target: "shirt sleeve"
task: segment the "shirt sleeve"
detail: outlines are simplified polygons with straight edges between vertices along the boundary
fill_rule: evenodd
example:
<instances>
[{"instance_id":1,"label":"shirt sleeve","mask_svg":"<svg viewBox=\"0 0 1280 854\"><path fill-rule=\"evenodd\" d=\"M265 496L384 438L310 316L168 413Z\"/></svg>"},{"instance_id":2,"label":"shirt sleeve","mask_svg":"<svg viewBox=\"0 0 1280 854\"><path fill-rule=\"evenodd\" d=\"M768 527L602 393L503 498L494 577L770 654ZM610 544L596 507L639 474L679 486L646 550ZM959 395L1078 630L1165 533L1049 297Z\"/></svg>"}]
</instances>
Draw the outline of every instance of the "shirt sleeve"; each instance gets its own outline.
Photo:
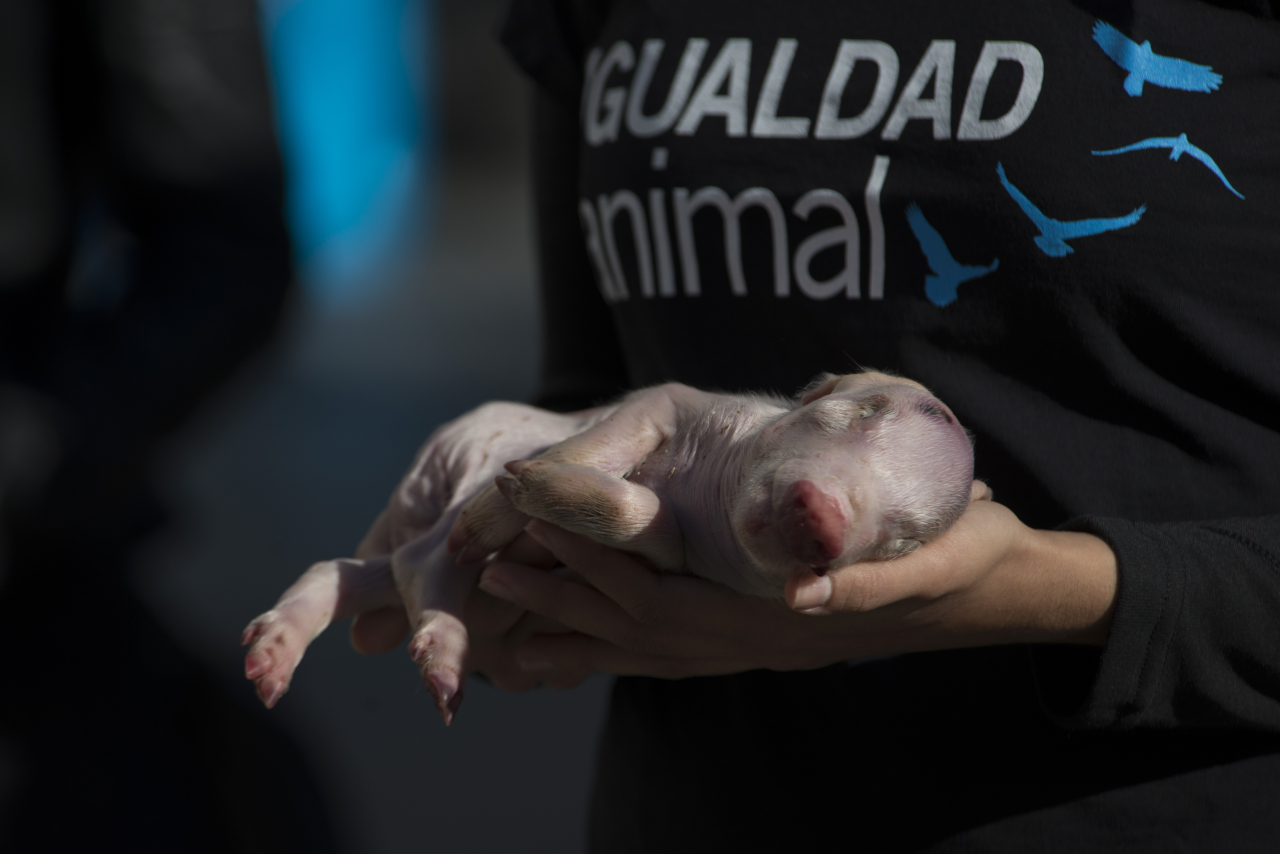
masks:
<instances>
[{"instance_id":1,"label":"shirt sleeve","mask_svg":"<svg viewBox=\"0 0 1280 854\"><path fill-rule=\"evenodd\" d=\"M1032 651L1043 702L1053 717L1066 726L1093 729L1155 728L1212 726L1280 732L1280 515L1207 522L1150 524L1083 516L1064 527L1101 536L1117 553L1119 570L1118 604L1108 640L1101 653L1066 647L1041 647Z\"/></svg>"}]
</instances>

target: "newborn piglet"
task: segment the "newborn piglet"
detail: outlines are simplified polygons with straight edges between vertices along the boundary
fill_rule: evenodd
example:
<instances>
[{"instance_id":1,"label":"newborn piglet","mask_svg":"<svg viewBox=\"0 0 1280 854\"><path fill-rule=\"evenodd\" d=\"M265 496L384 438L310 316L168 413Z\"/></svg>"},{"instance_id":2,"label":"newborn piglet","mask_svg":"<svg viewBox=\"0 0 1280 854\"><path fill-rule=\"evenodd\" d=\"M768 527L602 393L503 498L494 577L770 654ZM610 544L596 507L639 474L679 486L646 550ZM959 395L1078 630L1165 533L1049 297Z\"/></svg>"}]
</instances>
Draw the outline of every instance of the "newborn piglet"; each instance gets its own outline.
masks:
<instances>
[{"instance_id":1,"label":"newborn piglet","mask_svg":"<svg viewBox=\"0 0 1280 854\"><path fill-rule=\"evenodd\" d=\"M916 382L879 373L821 377L800 399L708 393L674 383L635 392L613 406L572 417L512 404L492 404L447 426L429 443L391 505L434 508L368 559L317 564L246 630L246 673L269 706L279 699L307 644L334 619L403 600L412 637L408 648L447 723L459 707L469 645L462 609L484 564L510 551L530 517L537 517L647 559L659 571L696 574L741 592L781 600L789 579L862 561L896 558L941 534L963 513L971 497L973 459L969 437L946 406Z\"/></svg>"}]
</instances>

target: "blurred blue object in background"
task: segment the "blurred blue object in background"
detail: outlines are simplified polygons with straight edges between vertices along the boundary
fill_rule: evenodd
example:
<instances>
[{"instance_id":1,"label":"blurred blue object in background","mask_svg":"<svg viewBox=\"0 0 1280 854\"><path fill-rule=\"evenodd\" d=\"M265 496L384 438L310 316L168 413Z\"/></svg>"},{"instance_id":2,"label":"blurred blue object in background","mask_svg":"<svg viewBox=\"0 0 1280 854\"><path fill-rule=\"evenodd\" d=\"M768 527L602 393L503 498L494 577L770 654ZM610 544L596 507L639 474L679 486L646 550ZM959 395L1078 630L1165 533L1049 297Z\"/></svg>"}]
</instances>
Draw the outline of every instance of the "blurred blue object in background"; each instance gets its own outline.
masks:
<instances>
[{"instance_id":1,"label":"blurred blue object in background","mask_svg":"<svg viewBox=\"0 0 1280 854\"><path fill-rule=\"evenodd\" d=\"M288 177L288 215L305 293L323 306L342 309L370 295L387 276L378 273L411 236L425 233L434 195L436 154L433 85L427 54L432 32L431 0L261 0L264 28L275 85L279 131Z\"/></svg>"}]
</instances>

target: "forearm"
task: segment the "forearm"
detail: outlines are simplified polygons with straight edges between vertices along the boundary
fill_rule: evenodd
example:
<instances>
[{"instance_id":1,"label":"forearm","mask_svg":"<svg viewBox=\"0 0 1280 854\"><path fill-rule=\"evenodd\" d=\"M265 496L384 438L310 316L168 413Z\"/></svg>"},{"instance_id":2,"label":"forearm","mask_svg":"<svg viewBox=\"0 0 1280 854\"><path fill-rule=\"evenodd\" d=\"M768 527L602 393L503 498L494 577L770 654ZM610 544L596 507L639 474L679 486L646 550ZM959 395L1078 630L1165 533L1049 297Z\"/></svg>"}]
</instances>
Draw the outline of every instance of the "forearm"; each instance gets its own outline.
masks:
<instances>
[{"instance_id":1,"label":"forearm","mask_svg":"<svg viewBox=\"0 0 1280 854\"><path fill-rule=\"evenodd\" d=\"M1192 523L1146 524L1115 519L1083 518L1069 525L1107 540L1117 554L1119 586L1111 625L1102 654L1087 662L1065 650L1046 647L1037 651L1035 659L1047 706L1066 724L1090 728L1109 727L1231 726L1280 731L1280 656L1276 654L1280 617L1280 516Z\"/></svg>"},{"instance_id":2,"label":"forearm","mask_svg":"<svg viewBox=\"0 0 1280 854\"><path fill-rule=\"evenodd\" d=\"M1030 529L1003 505L987 500L975 500L953 528L925 547L895 561L862 563L831 573L829 578L810 578L797 583L787 599L796 610L856 617L846 622L851 650L863 647L866 633L885 627L898 634L885 638L887 651L907 651L1018 643L1063 643L1100 646L1105 644L1117 594L1117 561L1106 541L1089 533Z\"/></svg>"},{"instance_id":3,"label":"forearm","mask_svg":"<svg viewBox=\"0 0 1280 854\"><path fill-rule=\"evenodd\" d=\"M1100 646L1105 644L1114 612L1118 586L1116 555L1103 539L1088 533L1066 531L1029 530L1017 564L1025 585L1020 594L1028 620L1025 641L1042 643L1067 643Z\"/></svg>"}]
</instances>

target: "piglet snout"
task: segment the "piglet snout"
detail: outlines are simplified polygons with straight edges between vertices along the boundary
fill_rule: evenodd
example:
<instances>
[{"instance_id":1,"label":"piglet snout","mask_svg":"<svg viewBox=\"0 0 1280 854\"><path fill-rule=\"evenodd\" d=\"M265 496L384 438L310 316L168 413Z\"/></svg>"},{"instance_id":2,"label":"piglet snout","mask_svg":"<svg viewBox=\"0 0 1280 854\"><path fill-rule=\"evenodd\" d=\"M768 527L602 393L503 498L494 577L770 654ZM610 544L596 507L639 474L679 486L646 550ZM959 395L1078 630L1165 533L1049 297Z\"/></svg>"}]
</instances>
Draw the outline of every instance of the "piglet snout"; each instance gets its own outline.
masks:
<instances>
[{"instance_id":1,"label":"piglet snout","mask_svg":"<svg viewBox=\"0 0 1280 854\"><path fill-rule=\"evenodd\" d=\"M850 508L840 495L825 491L811 480L800 480L790 485L783 496L779 524L788 550L796 560L811 567L819 575L824 574L829 565L845 551L845 540L850 518Z\"/></svg>"}]
</instances>

